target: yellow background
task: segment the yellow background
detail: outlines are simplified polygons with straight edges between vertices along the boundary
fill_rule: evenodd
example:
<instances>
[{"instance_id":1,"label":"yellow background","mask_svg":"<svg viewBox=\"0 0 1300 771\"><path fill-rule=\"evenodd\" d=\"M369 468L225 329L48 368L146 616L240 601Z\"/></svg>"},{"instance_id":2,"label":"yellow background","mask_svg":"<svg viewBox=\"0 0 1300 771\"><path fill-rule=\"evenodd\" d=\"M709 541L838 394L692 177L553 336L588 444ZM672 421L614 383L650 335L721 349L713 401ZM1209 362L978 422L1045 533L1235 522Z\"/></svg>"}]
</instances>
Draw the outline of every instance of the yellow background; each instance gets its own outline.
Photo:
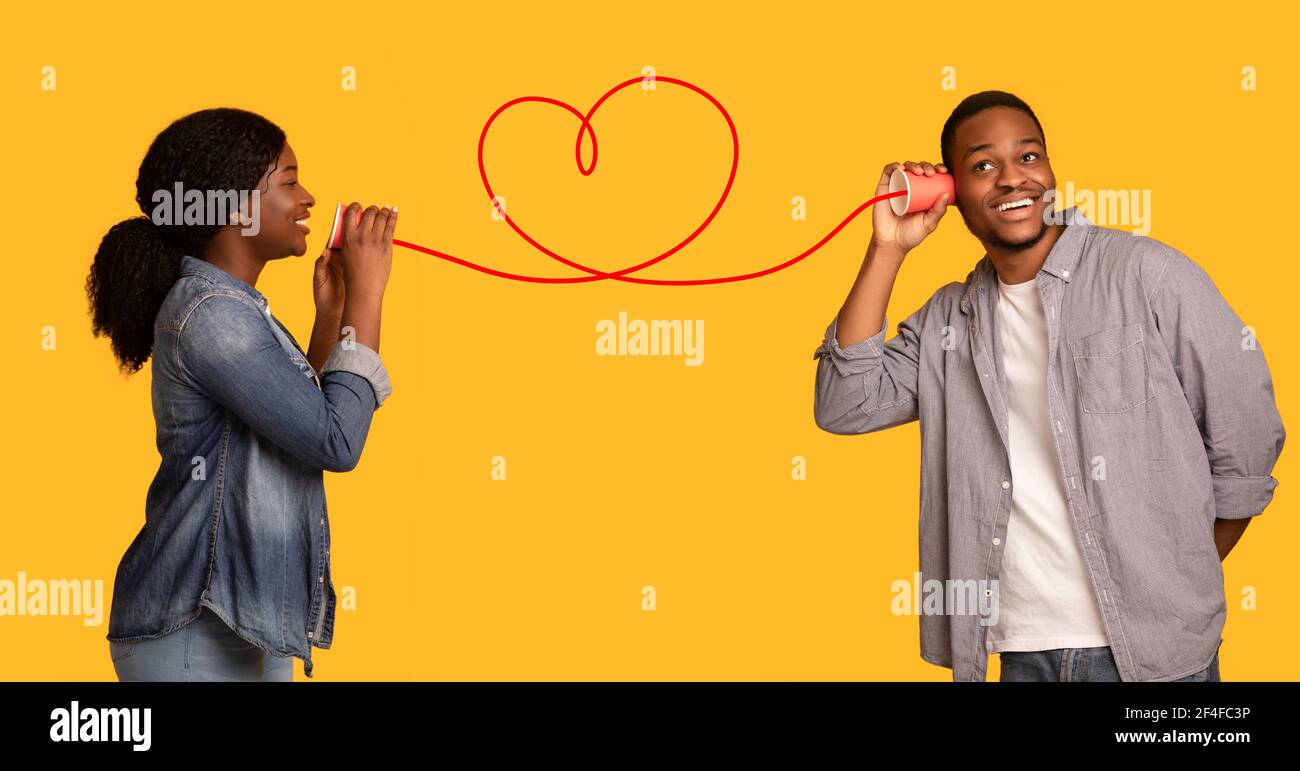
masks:
<instances>
[{"instance_id":1,"label":"yellow background","mask_svg":"<svg viewBox=\"0 0 1300 771\"><path fill-rule=\"evenodd\" d=\"M640 275L687 279L760 270L803 251L871 195L884 163L937 158L941 124L961 97L990 87L1018 93L1042 119L1059 187L1152 190L1153 235L1199 261L1263 345L1288 427L1297 386L1295 303L1295 16L1258 3L1206 13L1132 3L1045 6L745 3L723 8L696 1L643 4L353 4L21 4L9 8L0 53L4 187L5 440L0 443L0 577L103 579L103 624L87 627L80 617L0 617L0 679L113 679L105 634L116 563L143 522L145 492L157 468L148 368L128 379L117 373L107 340L91 337L83 284L98 241L113 223L132 215L135 172L152 138L173 119L201 107L236 106L262 113L285 128L317 205L307 256L270 265L257 285L305 348L313 319L309 280L336 199L401 205L398 237L505 270L540 275L577 275L533 250L491 214L474 159L479 132L491 111L516 96L547 95L585 109L608 88L651 67L711 91L739 125L742 156L734 190L712 227L684 251ZM327 477L335 586L356 588L358 609L339 612L333 649L314 649L317 679L786 679L950 680L950 672L919 659L917 617L890 614L891 584L917 569L919 435L915 424L864 437L833 437L813 424L813 352L851 285L870 235L869 211L814 257L777 275L732 285L671 288L604 282L550 287L499 280L416 252L396 248L381 349L396 391L377 415L359 468ZM658 253L702 220L726 178L728 139L723 121L701 98L662 82L655 92L625 89L596 115L601 157L594 176L582 178L571 161L576 122L557 110L528 105L502 118L489 141L488 169L512 216L561 253L616 270ZM1277 464L1278 495L1224 564L1229 612L1221 661L1223 679L1297 679L1295 448ZM889 334L942 283L963 278L983 252L954 211L902 269L889 309ZM705 319L705 365L687 368L680 357L597 357L595 324L622 312L639 319ZM57 92L40 90L42 66L57 67ZM808 458L808 480L791 480L791 457ZM490 480L494 455L508 459L508 481ZM657 587L657 611L641 610L642 586ZM340 89L342 67L357 68L357 92ZM807 198L807 221L791 220L791 197ZM1258 91L1239 87L1245 65L1258 69ZM1242 587L1258 590L1258 610L1240 609ZM956 67L957 90L941 89L942 67ZM41 350L44 326L57 328L57 350Z\"/></svg>"}]
</instances>

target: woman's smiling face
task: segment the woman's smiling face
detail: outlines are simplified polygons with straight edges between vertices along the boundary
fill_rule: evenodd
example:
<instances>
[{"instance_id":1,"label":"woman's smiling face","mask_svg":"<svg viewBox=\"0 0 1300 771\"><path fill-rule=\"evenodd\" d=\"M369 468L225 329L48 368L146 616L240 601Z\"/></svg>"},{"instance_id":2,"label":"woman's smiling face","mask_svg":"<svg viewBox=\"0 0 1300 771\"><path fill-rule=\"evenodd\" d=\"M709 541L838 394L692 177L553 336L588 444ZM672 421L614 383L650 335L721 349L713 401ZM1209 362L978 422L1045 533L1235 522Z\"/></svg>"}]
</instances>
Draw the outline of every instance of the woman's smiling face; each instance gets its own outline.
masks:
<instances>
[{"instance_id":1,"label":"woman's smiling face","mask_svg":"<svg viewBox=\"0 0 1300 771\"><path fill-rule=\"evenodd\" d=\"M258 233L249 237L253 239L255 252L266 260L305 255L307 248L306 237L310 230L304 221L310 216L310 210L316 200L298 180L298 160L287 141L278 158L258 183L260 221Z\"/></svg>"},{"instance_id":2,"label":"woman's smiling face","mask_svg":"<svg viewBox=\"0 0 1300 771\"><path fill-rule=\"evenodd\" d=\"M1046 233L1050 223L1044 218L1046 191L1055 188L1055 178L1046 152L1044 139L1033 119L1021 110L1005 107L994 107L979 112L962 122L955 131L952 142L953 171L957 188L956 202L969 230L986 245L1008 251L1018 251L1033 247ZM1003 208L1026 200L1030 203L1016 208Z\"/></svg>"}]
</instances>

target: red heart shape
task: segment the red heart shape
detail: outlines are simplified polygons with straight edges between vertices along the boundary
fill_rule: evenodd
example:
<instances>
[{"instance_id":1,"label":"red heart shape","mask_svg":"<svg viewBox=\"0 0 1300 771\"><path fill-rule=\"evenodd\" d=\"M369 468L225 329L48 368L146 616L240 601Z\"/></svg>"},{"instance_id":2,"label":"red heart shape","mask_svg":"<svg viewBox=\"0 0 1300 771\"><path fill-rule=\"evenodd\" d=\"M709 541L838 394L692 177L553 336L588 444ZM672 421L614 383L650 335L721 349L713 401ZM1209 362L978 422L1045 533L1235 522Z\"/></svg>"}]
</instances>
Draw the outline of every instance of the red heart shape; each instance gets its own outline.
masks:
<instances>
[{"instance_id":1,"label":"red heart shape","mask_svg":"<svg viewBox=\"0 0 1300 771\"><path fill-rule=\"evenodd\" d=\"M663 253L645 262L610 273L585 266L564 257L542 245L516 224L506 211L499 209L501 215L514 231L533 247L565 265L593 275L587 277L554 279L547 283L576 283L610 278L637 283L664 283L656 280L629 278L624 275L644 269L674 254L695 239L712 221L724 204L734 182L739 162L739 142L735 124L723 105L708 92L690 83L670 77L654 77L655 82L667 82L687 88L703 96L722 114L730 130L733 147L733 156L727 182L713 209L698 227L682 240ZM487 136L495 120L507 110L516 105L529 102L539 102L563 108L580 120L580 127L575 143L575 160L582 175L589 176L594 171L598 156L598 142L590 122L592 117L605 101L620 90L644 81L639 77L630 79L613 87L600 97L585 115L564 101L545 97L532 96L516 98L499 107L489 118L483 127L478 144L478 163L481 179L490 202L495 202L496 198L487 175L484 162L484 149ZM582 160L583 135L591 137L592 155L590 166L584 167Z\"/></svg>"}]
</instances>

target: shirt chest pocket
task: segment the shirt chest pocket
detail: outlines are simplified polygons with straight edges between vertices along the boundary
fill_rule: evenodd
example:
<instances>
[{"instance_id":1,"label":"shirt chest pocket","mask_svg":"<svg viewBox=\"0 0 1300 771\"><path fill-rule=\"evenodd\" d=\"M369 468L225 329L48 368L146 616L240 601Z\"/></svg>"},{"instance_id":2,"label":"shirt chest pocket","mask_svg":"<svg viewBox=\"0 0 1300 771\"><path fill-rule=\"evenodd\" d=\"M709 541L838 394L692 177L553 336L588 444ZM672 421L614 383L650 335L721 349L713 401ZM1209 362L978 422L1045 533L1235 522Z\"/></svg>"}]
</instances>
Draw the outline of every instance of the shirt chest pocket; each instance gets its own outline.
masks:
<instances>
[{"instance_id":1,"label":"shirt chest pocket","mask_svg":"<svg viewBox=\"0 0 1300 771\"><path fill-rule=\"evenodd\" d=\"M1072 341L1071 347L1076 369L1082 409L1087 413L1116 413L1125 412L1149 400L1151 395L1141 322L1107 328Z\"/></svg>"}]
</instances>

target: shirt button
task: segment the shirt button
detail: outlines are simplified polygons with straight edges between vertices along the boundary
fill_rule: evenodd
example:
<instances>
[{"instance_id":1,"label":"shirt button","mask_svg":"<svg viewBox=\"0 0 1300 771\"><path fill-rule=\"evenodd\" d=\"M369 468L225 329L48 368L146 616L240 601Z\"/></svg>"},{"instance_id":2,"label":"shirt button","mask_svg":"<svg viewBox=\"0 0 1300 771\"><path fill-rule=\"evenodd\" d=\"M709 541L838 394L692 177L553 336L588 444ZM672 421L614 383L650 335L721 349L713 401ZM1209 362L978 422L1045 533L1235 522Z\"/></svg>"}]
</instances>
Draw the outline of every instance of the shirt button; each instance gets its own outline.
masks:
<instances>
[{"instance_id":1,"label":"shirt button","mask_svg":"<svg viewBox=\"0 0 1300 771\"><path fill-rule=\"evenodd\" d=\"M1069 270L1063 270L1062 272L1062 276L1068 278L1069 274Z\"/></svg>"},{"instance_id":2,"label":"shirt button","mask_svg":"<svg viewBox=\"0 0 1300 771\"><path fill-rule=\"evenodd\" d=\"M1010 482L1007 480L1003 480L1001 484L1001 485L1003 489L1008 489L1010 486Z\"/></svg>"},{"instance_id":3,"label":"shirt button","mask_svg":"<svg viewBox=\"0 0 1300 771\"><path fill-rule=\"evenodd\" d=\"M996 545L1000 545L1001 541L999 537L994 537L992 540L993 545L998 546Z\"/></svg>"},{"instance_id":4,"label":"shirt button","mask_svg":"<svg viewBox=\"0 0 1300 771\"><path fill-rule=\"evenodd\" d=\"M310 631L307 631L307 637L312 639L314 635L313 631L308 630Z\"/></svg>"},{"instance_id":5,"label":"shirt button","mask_svg":"<svg viewBox=\"0 0 1300 771\"><path fill-rule=\"evenodd\" d=\"M318 583L323 583L324 580L323 575L322 576L318 578Z\"/></svg>"}]
</instances>

